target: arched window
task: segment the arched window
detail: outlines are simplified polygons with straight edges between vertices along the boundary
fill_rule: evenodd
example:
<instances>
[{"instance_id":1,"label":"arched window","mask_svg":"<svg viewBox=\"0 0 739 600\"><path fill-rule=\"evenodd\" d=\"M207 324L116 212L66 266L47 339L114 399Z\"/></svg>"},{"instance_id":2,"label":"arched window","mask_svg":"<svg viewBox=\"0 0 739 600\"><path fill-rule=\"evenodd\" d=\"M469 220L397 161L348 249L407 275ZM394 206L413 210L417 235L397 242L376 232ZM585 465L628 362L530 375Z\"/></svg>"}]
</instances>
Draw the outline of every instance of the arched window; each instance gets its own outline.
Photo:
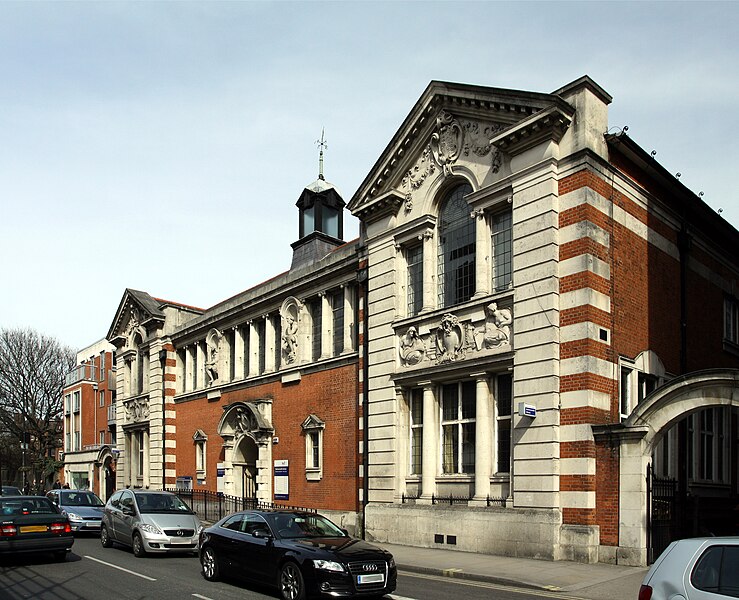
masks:
<instances>
[{"instance_id":1,"label":"arched window","mask_svg":"<svg viewBox=\"0 0 739 600\"><path fill-rule=\"evenodd\" d=\"M463 196L472 192L471 186L465 183L451 190L442 204L438 230L438 307L449 307L469 300L475 292L475 221L470 215L470 209Z\"/></svg>"}]
</instances>

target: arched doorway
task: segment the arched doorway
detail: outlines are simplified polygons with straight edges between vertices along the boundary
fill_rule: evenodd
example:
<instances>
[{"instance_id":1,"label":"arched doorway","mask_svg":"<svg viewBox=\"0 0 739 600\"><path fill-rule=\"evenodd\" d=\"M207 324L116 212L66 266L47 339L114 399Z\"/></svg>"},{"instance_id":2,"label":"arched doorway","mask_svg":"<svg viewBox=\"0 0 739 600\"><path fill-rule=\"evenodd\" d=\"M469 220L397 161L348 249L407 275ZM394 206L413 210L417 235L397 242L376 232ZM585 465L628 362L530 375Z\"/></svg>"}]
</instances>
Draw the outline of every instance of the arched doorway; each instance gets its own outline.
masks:
<instances>
[{"instance_id":1,"label":"arched doorway","mask_svg":"<svg viewBox=\"0 0 739 600\"><path fill-rule=\"evenodd\" d=\"M236 495L241 496L248 503L256 501L258 485L257 480L257 462L259 455L258 447L254 440L248 435L245 435L240 438L234 450L233 466L235 478L234 482L236 486Z\"/></svg>"},{"instance_id":2,"label":"arched doorway","mask_svg":"<svg viewBox=\"0 0 739 600\"><path fill-rule=\"evenodd\" d=\"M271 424L271 399L260 399L247 402L236 402L224 407L224 412L219 423L217 431L224 441L223 472L223 482L218 484L224 493L244 498L245 504L252 502L272 502L271 472L272 456L272 447L274 430Z\"/></svg>"}]
</instances>

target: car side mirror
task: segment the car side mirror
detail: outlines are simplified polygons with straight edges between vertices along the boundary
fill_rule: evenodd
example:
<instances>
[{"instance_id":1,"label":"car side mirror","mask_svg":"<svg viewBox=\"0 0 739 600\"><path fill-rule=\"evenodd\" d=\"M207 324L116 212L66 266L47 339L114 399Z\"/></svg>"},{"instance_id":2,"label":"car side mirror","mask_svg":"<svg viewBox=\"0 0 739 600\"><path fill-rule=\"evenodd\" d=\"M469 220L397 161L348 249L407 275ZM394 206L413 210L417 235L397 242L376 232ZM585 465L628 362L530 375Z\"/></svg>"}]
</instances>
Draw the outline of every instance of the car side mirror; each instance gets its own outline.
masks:
<instances>
[{"instance_id":1,"label":"car side mirror","mask_svg":"<svg viewBox=\"0 0 739 600\"><path fill-rule=\"evenodd\" d=\"M340 529L345 536L349 536L349 534L348 530L344 529L345 528L340 528Z\"/></svg>"},{"instance_id":2,"label":"car side mirror","mask_svg":"<svg viewBox=\"0 0 739 600\"><path fill-rule=\"evenodd\" d=\"M125 506L121 508L123 513L124 514L128 516L134 516L136 513L135 509L132 507Z\"/></svg>"},{"instance_id":3,"label":"car side mirror","mask_svg":"<svg viewBox=\"0 0 739 600\"><path fill-rule=\"evenodd\" d=\"M261 528L253 531L252 535L257 538L264 539L269 539L272 537L269 531L265 529Z\"/></svg>"}]
</instances>

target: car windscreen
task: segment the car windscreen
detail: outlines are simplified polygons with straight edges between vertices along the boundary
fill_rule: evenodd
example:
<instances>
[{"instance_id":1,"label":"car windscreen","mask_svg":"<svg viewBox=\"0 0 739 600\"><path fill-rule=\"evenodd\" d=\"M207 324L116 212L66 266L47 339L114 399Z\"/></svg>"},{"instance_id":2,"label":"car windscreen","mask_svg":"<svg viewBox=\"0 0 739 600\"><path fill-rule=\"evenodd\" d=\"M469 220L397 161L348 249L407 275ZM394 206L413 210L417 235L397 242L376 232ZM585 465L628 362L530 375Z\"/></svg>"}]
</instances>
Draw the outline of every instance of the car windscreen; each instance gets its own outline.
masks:
<instances>
[{"instance_id":1,"label":"car windscreen","mask_svg":"<svg viewBox=\"0 0 739 600\"><path fill-rule=\"evenodd\" d=\"M16 497L0 498L0 515L7 516L27 515L32 514L59 514L56 508L48 499L41 497L24 497Z\"/></svg>"},{"instance_id":2,"label":"car windscreen","mask_svg":"<svg viewBox=\"0 0 739 600\"><path fill-rule=\"evenodd\" d=\"M136 499L139 510L142 514L193 514L189 506L177 496L172 494L162 494L147 492L149 493L135 493Z\"/></svg>"},{"instance_id":3,"label":"car windscreen","mask_svg":"<svg viewBox=\"0 0 739 600\"><path fill-rule=\"evenodd\" d=\"M278 513L271 515L265 515L272 529L276 531L279 536L284 539L330 537L346 537L346 533L326 518L316 514L290 513Z\"/></svg>"},{"instance_id":4,"label":"car windscreen","mask_svg":"<svg viewBox=\"0 0 739 600\"><path fill-rule=\"evenodd\" d=\"M79 507L102 507L104 504L97 495L92 492L86 491L73 491L71 492L62 492L60 495L60 503L62 506Z\"/></svg>"}]
</instances>

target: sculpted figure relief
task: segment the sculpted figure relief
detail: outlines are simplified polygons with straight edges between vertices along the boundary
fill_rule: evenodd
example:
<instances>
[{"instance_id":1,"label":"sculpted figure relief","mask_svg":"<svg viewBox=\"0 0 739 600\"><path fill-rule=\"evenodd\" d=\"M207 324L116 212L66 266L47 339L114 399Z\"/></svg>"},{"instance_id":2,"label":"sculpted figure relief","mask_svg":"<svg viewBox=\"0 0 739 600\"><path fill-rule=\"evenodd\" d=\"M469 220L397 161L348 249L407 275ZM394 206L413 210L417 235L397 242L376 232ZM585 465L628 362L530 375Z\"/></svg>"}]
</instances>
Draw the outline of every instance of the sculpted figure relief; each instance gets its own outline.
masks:
<instances>
[{"instance_id":1,"label":"sculpted figure relief","mask_svg":"<svg viewBox=\"0 0 739 600\"><path fill-rule=\"evenodd\" d=\"M436 342L438 353L437 358L437 362L450 362L462 357L464 353L464 334L456 316L447 313L443 315L441 323L436 332Z\"/></svg>"},{"instance_id":2,"label":"sculpted figure relief","mask_svg":"<svg viewBox=\"0 0 739 600\"><path fill-rule=\"evenodd\" d=\"M282 330L281 339L281 350L282 358L285 364L292 364L297 360L298 352L298 342L299 320L300 305L297 300L293 298L289 298L285 302L280 310Z\"/></svg>"},{"instance_id":3,"label":"sculpted figure relief","mask_svg":"<svg viewBox=\"0 0 739 600\"><path fill-rule=\"evenodd\" d=\"M411 325L405 335L401 338L400 345L400 355L404 365L409 366L415 365L421 362L424 358L426 351L423 340L420 338L416 328Z\"/></svg>"},{"instance_id":4,"label":"sculpted figure relief","mask_svg":"<svg viewBox=\"0 0 739 600\"><path fill-rule=\"evenodd\" d=\"M222 337L221 333L216 329L212 329L208 334L206 338L207 354L205 367L205 371L208 378L207 386L212 386L219 378L218 366L220 345Z\"/></svg>"},{"instance_id":5,"label":"sculpted figure relief","mask_svg":"<svg viewBox=\"0 0 739 600\"><path fill-rule=\"evenodd\" d=\"M506 344L510 344L510 326L513 322L511 310L503 308L498 308L497 303L493 302L486 309L486 320L483 338L483 347L487 349L494 348Z\"/></svg>"}]
</instances>

